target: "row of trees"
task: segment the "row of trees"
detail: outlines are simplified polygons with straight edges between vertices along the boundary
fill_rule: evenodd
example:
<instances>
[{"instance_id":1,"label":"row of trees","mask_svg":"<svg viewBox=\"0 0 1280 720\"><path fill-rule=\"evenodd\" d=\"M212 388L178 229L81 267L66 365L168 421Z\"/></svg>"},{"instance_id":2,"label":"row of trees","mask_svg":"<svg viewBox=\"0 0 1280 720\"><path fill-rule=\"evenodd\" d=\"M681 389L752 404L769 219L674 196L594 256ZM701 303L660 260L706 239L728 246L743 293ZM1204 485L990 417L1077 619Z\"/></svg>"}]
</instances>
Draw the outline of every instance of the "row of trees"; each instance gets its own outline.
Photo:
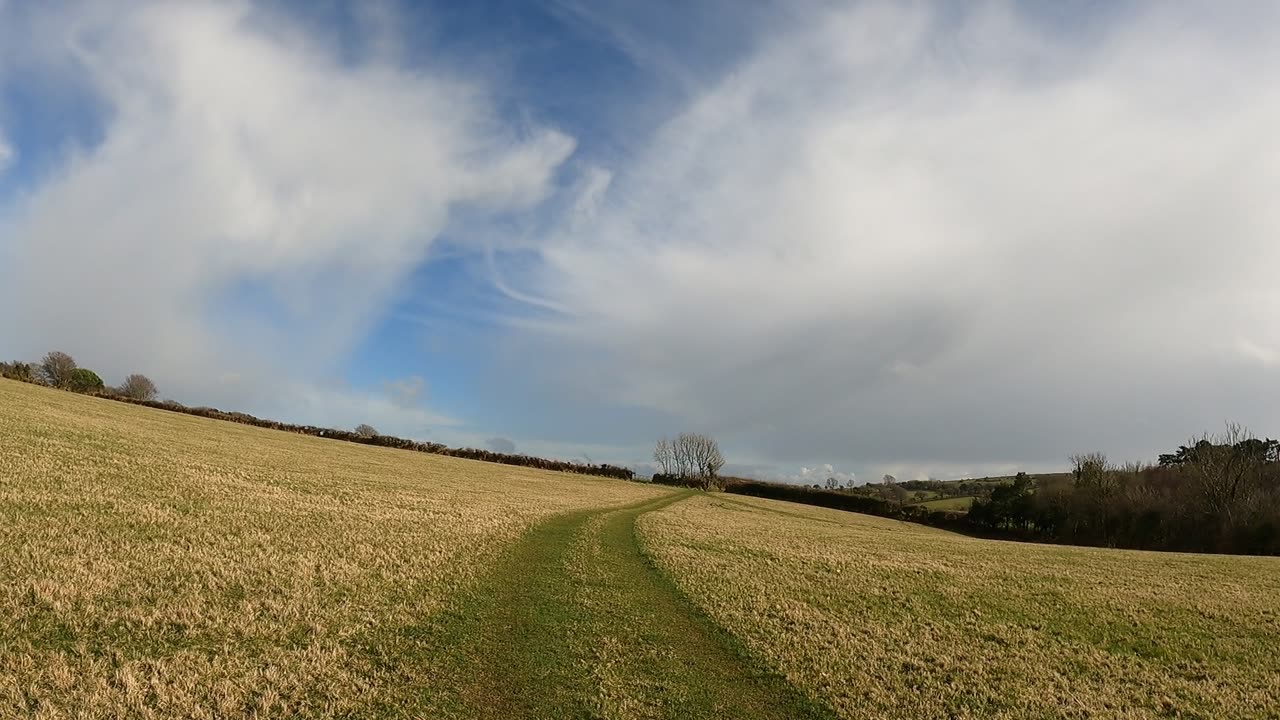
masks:
<instances>
[{"instance_id":1,"label":"row of trees","mask_svg":"<svg viewBox=\"0 0 1280 720\"><path fill-rule=\"evenodd\" d=\"M1008 482L969 481L969 494L977 497L969 511L933 510L918 504L906 504L901 496L916 482L929 484L917 489L938 490L933 481L894 482L888 475L881 484L851 488L790 485L732 478L723 484L728 492L780 499L924 523L974 535L1082 545L1174 551L1280 555L1280 441L1253 437L1239 425L1229 425L1224 433L1204 436L1160 458L1157 464L1114 465L1099 452L1072 457L1072 473L1033 477L1021 472Z\"/></svg>"},{"instance_id":2,"label":"row of trees","mask_svg":"<svg viewBox=\"0 0 1280 720\"><path fill-rule=\"evenodd\" d=\"M812 484L810 488L854 494L875 498L904 505L915 500L926 499L940 499L958 497L987 497L995 484L989 479L942 481L937 479L900 481L892 474L885 474L878 483L857 484L852 478L842 480L835 477L828 477L824 484Z\"/></svg>"},{"instance_id":3,"label":"row of trees","mask_svg":"<svg viewBox=\"0 0 1280 720\"><path fill-rule=\"evenodd\" d=\"M657 442L653 457L660 470L654 477L655 482L688 486L710 489L719 486L719 473L725 462L715 438L701 434L684 432L678 435L674 440L662 439Z\"/></svg>"},{"instance_id":4,"label":"row of trees","mask_svg":"<svg viewBox=\"0 0 1280 720\"><path fill-rule=\"evenodd\" d=\"M846 492L838 487L826 488L817 484L802 485L737 478L727 478L723 486L725 492L787 501L861 513L890 517L898 517L902 511L902 506L873 495Z\"/></svg>"},{"instance_id":5,"label":"row of trees","mask_svg":"<svg viewBox=\"0 0 1280 720\"><path fill-rule=\"evenodd\" d=\"M137 400L153 400L157 395L157 389L154 383L143 374L131 374L117 387L108 387L97 373L87 368L79 367L71 355L61 351L51 351L45 355L39 363L29 363L20 361L0 362L0 377L31 383L41 384L60 389L89 394L111 394Z\"/></svg>"},{"instance_id":6,"label":"row of trees","mask_svg":"<svg viewBox=\"0 0 1280 720\"><path fill-rule=\"evenodd\" d=\"M1022 474L1011 484L994 489L987 500L974 503L967 520L976 526L1013 532L1028 538L1076 544L1170 550L1222 552L1249 554L1280 554L1280 442L1255 438L1238 425L1229 425L1224 433L1203 437L1171 454L1161 456L1158 465L1113 465L1100 453L1072 457L1073 471L1069 477L1033 479Z\"/></svg>"}]
</instances>

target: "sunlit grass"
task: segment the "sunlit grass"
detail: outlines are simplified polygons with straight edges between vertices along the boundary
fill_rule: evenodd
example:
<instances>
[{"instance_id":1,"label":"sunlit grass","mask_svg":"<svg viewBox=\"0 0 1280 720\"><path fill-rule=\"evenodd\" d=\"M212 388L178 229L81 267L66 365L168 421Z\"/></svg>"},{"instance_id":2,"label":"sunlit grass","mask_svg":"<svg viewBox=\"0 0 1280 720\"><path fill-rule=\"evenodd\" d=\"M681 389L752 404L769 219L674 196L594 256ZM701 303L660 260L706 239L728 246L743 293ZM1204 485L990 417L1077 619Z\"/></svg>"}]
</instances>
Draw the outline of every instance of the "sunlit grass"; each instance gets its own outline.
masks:
<instances>
[{"instance_id":1,"label":"sunlit grass","mask_svg":"<svg viewBox=\"0 0 1280 720\"><path fill-rule=\"evenodd\" d=\"M541 519L570 510L634 503L666 492L635 484L343 443L146 409L0 380L0 714L46 717L257 717L359 715L399 692L408 658L380 656L370 642L421 624L480 574L503 547Z\"/></svg>"},{"instance_id":2,"label":"sunlit grass","mask_svg":"<svg viewBox=\"0 0 1280 720\"><path fill-rule=\"evenodd\" d=\"M578 708L603 717L660 717L714 707L805 708L768 680L743 693L754 667L765 665L844 717L1277 717L1280 707L1280 559L1147 553L984 541L890 520L745 497L699 494L637 517L640 542L664 574L655 577L631 534L638 503L670 495L670 489L343 443L146 409L0 380L0 717L411 717L416 708L486 708L485 683L497 679L514 707ZM495 620L509 617L543 619L544 644L536 633L507 638ZM545 688L544 665L571 680ZM629 511L565 515L628 505Z\"/></svg>"},{"instance_id":3,"label":"sunlit grass","mask_svg":"<svg viewBox=\"0 0 1280 720\"><path fill-rule=\"evenodd\" d=\"M975 499L972 495L956 497L941 498L923 501L916 504L931 510L967 511L972 505Z\"/></svg>"},{"instance_id":4,"label":"sunlit grass","mask_svg":"<svg viewBox=\"0 0 1280 720\"><path fill-rule=\"evenodd\" d=\"M886 519L758 499L701 496L642 517L638 528L648 549L702 609L795 683L850 718L999 717L1278 717L1280 707L1280 559L1116 551L979 540Z\"/></svg>"}]
</instances>

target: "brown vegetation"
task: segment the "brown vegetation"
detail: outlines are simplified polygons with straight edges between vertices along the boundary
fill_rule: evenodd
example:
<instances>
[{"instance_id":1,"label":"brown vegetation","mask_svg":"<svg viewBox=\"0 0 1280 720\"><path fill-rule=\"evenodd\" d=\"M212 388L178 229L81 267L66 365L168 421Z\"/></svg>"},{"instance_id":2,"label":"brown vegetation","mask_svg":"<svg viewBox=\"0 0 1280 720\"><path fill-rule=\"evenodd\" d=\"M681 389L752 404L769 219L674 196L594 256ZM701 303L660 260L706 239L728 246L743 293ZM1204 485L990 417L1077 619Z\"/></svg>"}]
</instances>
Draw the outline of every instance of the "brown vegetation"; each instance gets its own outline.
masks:
<instances>
[{"instance_id":1,"label":"brown vegetation","mask_svg":"<svg viewBox=\"0 0 1280 720\"><path fill-rule=\"evenodd\" d=\"M45 355L40 364L40 376L44 382L54 387L65 389L71 386L73 372L78 368L75 360L67 353L59 351L51 351Z\"/></svg>"},{"instance_id":2,"label":"brown vegetation","mask_svg":"<svg viewBox=\"0 0 1280 720\"><path fill-rule=\"evenodd\" d=\"M154 382L144 375L138 374L130 374L116 390L116 394L135 400L152 400L156 398L158 392Z\"/></svg>"}]
</instances>

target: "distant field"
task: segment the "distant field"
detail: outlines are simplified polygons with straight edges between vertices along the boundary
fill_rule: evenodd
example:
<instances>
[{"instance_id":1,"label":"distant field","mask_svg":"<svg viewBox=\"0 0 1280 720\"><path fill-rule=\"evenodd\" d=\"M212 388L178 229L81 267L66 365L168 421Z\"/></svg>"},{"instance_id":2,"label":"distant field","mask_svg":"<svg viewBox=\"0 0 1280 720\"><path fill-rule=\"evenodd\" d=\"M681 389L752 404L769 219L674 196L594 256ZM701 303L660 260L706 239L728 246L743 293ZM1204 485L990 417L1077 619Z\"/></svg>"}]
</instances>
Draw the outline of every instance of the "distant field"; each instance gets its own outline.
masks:
<instances>
[{"instance_id":1,"label":"distant field","mask_svg":"<svg viewBox=\"0 0 1280 720\"><path fill-rule=\"evenodd\" d=\"M1280 559L1166 554L1025 544L974 539L888 519L741 496L698 496L643 517L638 525L645 546L699 607L797 685L832 705L845 718L1048 717L1280 717Z\"/></svg>"},{"instance_id":2,"label":"distant field","mask_svg":"<svg viewBox=\"0 0 1280 720\"><path fill-rule=\"evenodd\" d=\"M890 520L739 496L707 494L344 443L147 409L0 380L0 717L693 718L1280 717L1280 559L1140 553L984 541Z\"/></svg>"},{"instance_id":3,"label":"distant field","mask_svg":"<svg viewBox=\"0 0 1280 720\"><path fill-rule=\"evenodd\" d=\"M967 511L976 499L972 496L962 496L964 497L941 498L914 503L931 510L952 510L950 511L962 510Z\"/></svg>"},{"instance_id":4,"label":"distant field","mask_svg":"<svg viewBox=\"0 0 1280 720\"><path fill-rule=\"evenodd\" d=\"M995 485L1012 483L1017 476L1011 475L1005 476L993 476L973 479L966 482L971 482ZM1055 473L1029 473L1032 477L1043 480L1062 479L1067 479L1073 475L1069 472L1059 472ZM951 481L954 482L965 482L963 481Z\"/></svg>"}]
</instances>

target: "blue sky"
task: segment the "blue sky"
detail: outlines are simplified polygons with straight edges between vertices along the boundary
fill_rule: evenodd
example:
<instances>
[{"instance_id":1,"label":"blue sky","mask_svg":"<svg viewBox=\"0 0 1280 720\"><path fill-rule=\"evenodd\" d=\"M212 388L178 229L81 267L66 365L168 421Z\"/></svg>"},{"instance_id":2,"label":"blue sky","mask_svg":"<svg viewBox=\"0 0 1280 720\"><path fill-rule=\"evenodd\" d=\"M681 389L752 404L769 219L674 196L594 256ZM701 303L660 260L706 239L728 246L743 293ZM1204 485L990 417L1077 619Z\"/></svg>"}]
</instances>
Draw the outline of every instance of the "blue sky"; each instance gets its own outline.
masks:
<instances>
[{"instance_id":1,"label":"blue sky","mask_svg":"<svg viewBox=\"0 0 1280 720\"><path fill-rule=\"evenodd\" d=\"M112 380L142 370L174 399L341 427L368 421L389 434L639 465L658 436L692 429L717 435L738 472L798 480L972 474L1061 467L1072 452L1103 450L1118 459L1146 459L1230 418L1274 435L1280 354L1273 189L1280 178L1277 10L1261 3L1179 3L597 2L351 3L329 2L24 3L0 0L0 301L22 310L0 318L0 355L32 359L61 348Z\"/></svg>"}]
</instances>

